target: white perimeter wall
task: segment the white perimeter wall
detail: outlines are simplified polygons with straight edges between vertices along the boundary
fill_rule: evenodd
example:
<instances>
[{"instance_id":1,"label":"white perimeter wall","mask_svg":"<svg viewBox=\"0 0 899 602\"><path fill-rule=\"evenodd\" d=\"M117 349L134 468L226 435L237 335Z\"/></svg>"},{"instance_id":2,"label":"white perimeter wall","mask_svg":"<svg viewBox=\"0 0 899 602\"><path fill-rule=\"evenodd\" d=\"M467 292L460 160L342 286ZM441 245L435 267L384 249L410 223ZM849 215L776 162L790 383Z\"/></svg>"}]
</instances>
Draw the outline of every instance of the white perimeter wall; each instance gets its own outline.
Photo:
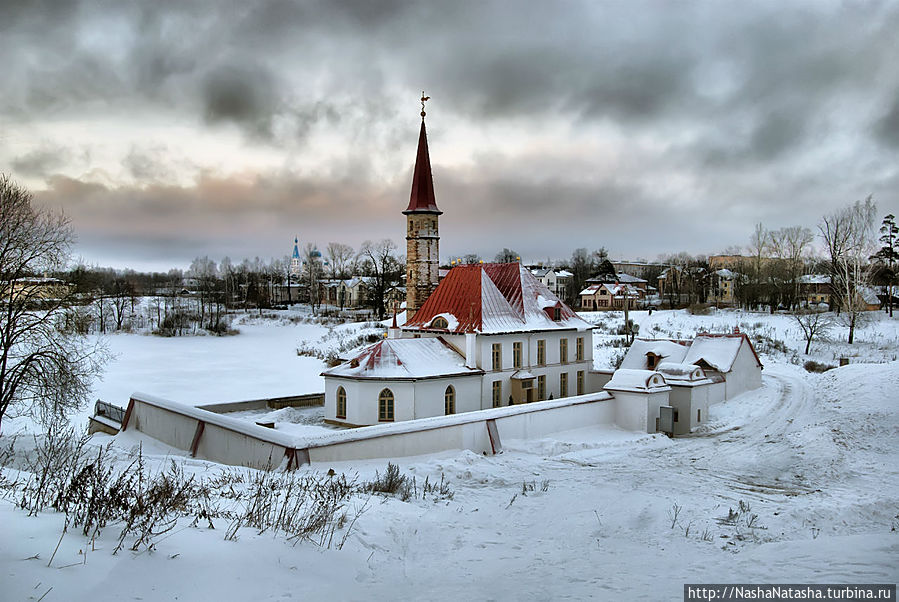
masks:
<instances>
[{"instance_id":1,"label":"white perimeter wall","mask_svg":"<svg viewBox=\"0 0 899 602\"><path fill-rule=\"evenodd\" d=\"M284 461L286 446L258 437L254 437L204 421L204 428L195 457L201 458L225 464L262 469L270 469L278 466ZM204 411L184 405L185 413L178 411L179 403L167 402L173 409L166 409L134 399L130 418L126 429L135 429L175 448L189 452L200 420L191 414ZM248 429L263 429L251 424L239 425ZM264 431L259 431L261 436L268 436ZM216 419L216 415L210 414L210 419Z\"/></svg>"},{"instance_id":2,"label":"white perimeter wall","mask_svg":"<svg viewBox=\"0 0 899 602\"><path fill-rule=\"evenodd\" d=\"M539 438L552 433L614 422L616 400L605 392L589 395L504 408L490 409L461 415L429 419L412 423L387 425L383 424L368 433L364 428L328 436L331 441L319 443L310 440L309 459L314 463L381 458L391 458L426 454L449 450L468 449L478 453L493 453L487 430L487 420L495 420L501 443L505 440Z\"/></svg>"}]
</instances>

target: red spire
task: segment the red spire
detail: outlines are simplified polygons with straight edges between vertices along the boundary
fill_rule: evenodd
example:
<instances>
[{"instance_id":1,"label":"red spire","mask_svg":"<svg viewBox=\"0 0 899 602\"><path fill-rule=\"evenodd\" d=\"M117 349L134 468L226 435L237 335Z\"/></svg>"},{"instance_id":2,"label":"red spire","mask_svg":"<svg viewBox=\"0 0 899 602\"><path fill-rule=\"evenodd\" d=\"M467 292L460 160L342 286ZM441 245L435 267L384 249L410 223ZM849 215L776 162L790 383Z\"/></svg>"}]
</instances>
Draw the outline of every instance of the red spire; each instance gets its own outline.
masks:
<instances>
[{"instance_id":1,"label":"red spire","mask_svg":"<svg viewBox=\"0 0 899 602\"><path fill-rule=\"evenodd\" d=\"M422 117L422 121L409 205L403 213L429 213L442 214L436 204L431 170L424 117Z\"/></svg>"}]
</instances>

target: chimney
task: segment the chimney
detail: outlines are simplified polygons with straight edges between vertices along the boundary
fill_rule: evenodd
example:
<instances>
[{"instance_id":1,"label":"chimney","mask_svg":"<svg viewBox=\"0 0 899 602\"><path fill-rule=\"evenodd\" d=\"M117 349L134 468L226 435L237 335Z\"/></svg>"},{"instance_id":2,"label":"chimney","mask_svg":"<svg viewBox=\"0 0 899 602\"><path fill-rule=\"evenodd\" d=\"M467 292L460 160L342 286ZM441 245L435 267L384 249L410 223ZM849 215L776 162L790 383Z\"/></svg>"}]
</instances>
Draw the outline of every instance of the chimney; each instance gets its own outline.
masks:
<instances>
[{"instance_id":1,"label":"chimney","mask_svg":"<svg viewBox=\"0 0 899 602\"><path fill-rule=\"evenodd\" d=\"M465 339L466 348L465 359L466 357L465 366L471 368L477 368L477 341L475 332L465 332Z\"/></svg>"}]
</instances>

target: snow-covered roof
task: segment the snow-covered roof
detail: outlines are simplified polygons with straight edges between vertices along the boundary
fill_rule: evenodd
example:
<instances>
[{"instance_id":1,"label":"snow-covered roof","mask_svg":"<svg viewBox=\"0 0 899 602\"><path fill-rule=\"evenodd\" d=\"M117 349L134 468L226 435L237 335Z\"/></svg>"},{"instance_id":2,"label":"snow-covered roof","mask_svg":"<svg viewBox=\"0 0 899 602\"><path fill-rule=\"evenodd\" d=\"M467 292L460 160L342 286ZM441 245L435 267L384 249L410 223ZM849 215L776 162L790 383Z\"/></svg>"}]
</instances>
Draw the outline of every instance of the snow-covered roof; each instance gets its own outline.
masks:
<instances>
[{"instance_id":1,"label":"snow-covered roof","mask_svg":"<svg viewBox=\"0 0 899 602\"><path fill-rule=\"evenodd\" d=\"M735 272L725 268L715 271L715 274L720 277L723 278L731 279L735 277Z\"/></svg>"},{"instance_id":2,"label":"snow-covered roof","mask_svg":"<svg viewBox=\"0 0 899 602\"><path fill-rule=\"evenodd\" d=\"M647 280L622 272L616 274L617 281L621 283L632 284L646 283Z\"/></svg>"},{"instance_id":3,"label":"snow-covered roof","mask_svg":"<svg viewBox=\"0 0 899 602\"><path fill-rule=\"evenodd\" d=\"M611 380L603 388L609 390L644 392L656 392L670 390L663 376L656 371L640 369L619 369L613 373Z\"/></svg>"},{"instance_id":4,"label":"snow-covered roof","mask_svg":"<svg viewBox=\"0 0 899 602\"><path fill-rule=\"evenodd\" d=\"M702 369L694 364L667 362L662 362L655 369L662 374L668 382L687 381L694 381L707 380Z\"/></svg>"},{"instance_id":5,"label":"snow-covered roof","mask_svg":"<svg viewBox=\"0 0 899 602\"><path fill-rule=\"evenodd\" d=\"M349 361L323 372L323 376L334 376L356 378L378 378L415 379L462 375L472 375L483 374L481 370L465 367L465 358L440 337L406 339L386 339L370 345Z\"/></svg>"},{"instance_id":6,"label":"snow-covered roof","mask_svg":"<svg viewBox=\"0 0 899 602\"><path fill-rule=\"evenodd\" d=\"M698 364L703 362L719 372L726 373L732 370L733 364L743 343L747 344L761 367L761 364L746 334L738 333L733 334L697 334L682 362L690 364Z\"/></svg>"},{"instance_id":7,"label":"snow-covered roof","mask_svg":"<svg viewBox=\"0 0 899 602\"><path fill-rule=\"evenodd\" d=\"M873 287L867 286L861 286L857 289L859 295L863 300L866 304L872 305L876 305L880 304L880 300L877 294L877 290Z\"/></svg>"},{"instance_id":8,"label":"snow-covered roof","mask_svg":"<svg viewBox=\"0 0 899 602\"><path fill-rule=\"evenodd\" d=\"M488 333L519 332L564 329L590 330L593 326L581 318L522 265L516 262L462 265L454 267L405 326L404 330L428 330L434 318L440 315L453 315L456 319L455 327L446 330L457 333L471 332ZM559 310L559 320L553 320L555 309Z\"/></svg>"},{"instance_id":9,"label":"snow-covered roof","mask_svg":"<svg viewBox=\"0 0 899 602\"><path fill-rule=\"evenodd\" d=\"M534 374L526 370L519 370L512 374L511 379L521 380L532 379L536 378Z\"/></svg>"},{"instance_id":10,"label":"snow-covered roof","mask_svg":"<svg viewBox=\"0 0 899 602\"><path fill-rule=\"evenodd\" d=\"M831 284L831 278L829 275L819 274L809 274L807 275L803 275L799 277L798 282L802 284Z\"/></svg>"},{"instance_id":11,"label":"snow-covered roof","mask_svg":"<svg viewBox=\"0 0 899 602\"><path fill-rule=\"evenodd\" d=\"M628 369L645 369L647 365L647 355L651 353L667 362L682 363L688 350L688 345L669 340L657 339L637 339L632 343L621 364L621 368Z\"/></svg>"}]
</instances>

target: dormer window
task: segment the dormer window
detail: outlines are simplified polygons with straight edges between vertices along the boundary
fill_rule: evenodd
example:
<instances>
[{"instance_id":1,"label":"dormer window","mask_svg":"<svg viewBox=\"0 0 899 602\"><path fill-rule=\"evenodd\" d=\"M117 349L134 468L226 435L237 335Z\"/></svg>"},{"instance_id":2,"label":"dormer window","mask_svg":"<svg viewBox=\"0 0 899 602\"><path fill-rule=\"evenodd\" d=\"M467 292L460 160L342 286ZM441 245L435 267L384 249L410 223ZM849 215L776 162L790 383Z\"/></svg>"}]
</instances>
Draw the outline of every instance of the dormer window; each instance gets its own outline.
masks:
<instances>
[{"instance_id":1,"label":"dormer window","mask_svg":"<svg viewBox=\"0 0 899 602\"><path fill-rule=\"evenodd\" d=\"M647 360L647 369L654 370L659 362L661 358L657 355L651 352L646 354Z\"/></svg>"},{"instance_id":2,"label":"dormer window","mask_svg":"<svg viewBox=\"0 0 899 602\"><path fill-rule=\"evenodd\" d=\"M448 329L448 322L445 318L441 317L436 317L431 323L430 328L435 329Z\"/></svg>"},{"instance_id":3,"label":"dormer window","mask_svg":"<svg viewBox=\"0 0 899 602\"><path fill-rule=\"evenodd\" d=\"M555 307L554 309L553 307L553 320L556 321L560 321L561 319L561 310L559 307Z\"/></svg>"}]
</instances>

